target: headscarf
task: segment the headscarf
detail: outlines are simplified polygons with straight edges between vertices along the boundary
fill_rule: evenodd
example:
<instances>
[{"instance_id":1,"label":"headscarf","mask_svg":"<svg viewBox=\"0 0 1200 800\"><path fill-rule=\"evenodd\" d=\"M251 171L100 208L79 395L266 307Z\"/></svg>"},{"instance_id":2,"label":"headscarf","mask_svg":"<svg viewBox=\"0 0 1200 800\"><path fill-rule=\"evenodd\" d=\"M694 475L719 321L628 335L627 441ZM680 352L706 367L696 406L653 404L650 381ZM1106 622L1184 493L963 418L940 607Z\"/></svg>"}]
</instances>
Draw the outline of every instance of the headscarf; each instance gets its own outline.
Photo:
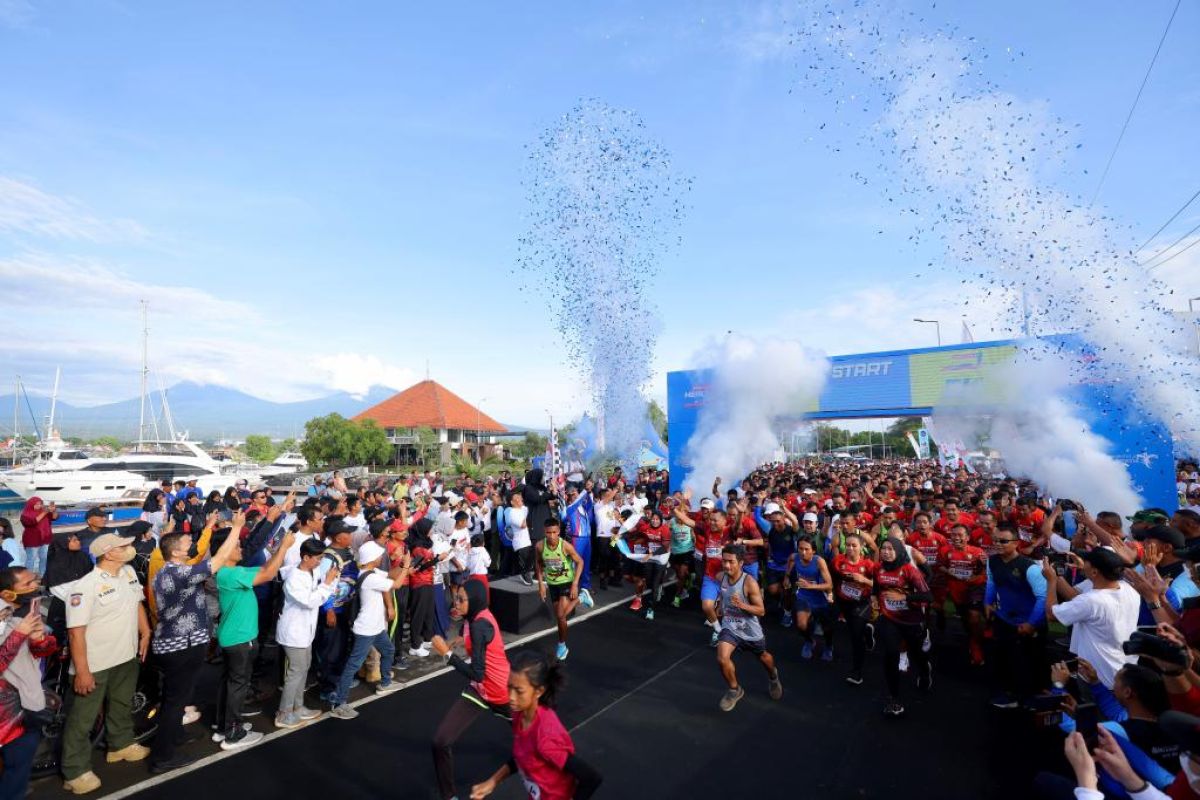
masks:
<instances>
[{"instance_id":1,"label":"headscarf","mask_svg":"<svg viewBox=\"0 0 1200 800\"><path fill-rule=\"evenodd\" d=\"M487 590L481 581L469 580L464 586L468 599L468 608L465 616L468 621L473 621L480 612L488 608L488 603Z\"/></svg>"},{"instance_id":2,"label":"headscarf","mask_svg":"<svg viewBox=\"0 0 1200 800\"><path fill-rule=\"evenodd\" d=\"M540 468L533 468L526 473L525 480L526 485L535 487L539 489L544 489L544 471Z\"/></svg>"},{"instance_id":3,"label":"headscarf","mask_svg":"<svg viewBox=\"0 0 1200 800\"><path fill-rule=\"evenodd\" d=\"M73 550L69 549L69 539L76 534L70 533L58 533L53 536L48 550L47 565L44 583L47 588L77 580L92 571L93 567L92 561L83 549Z\"/></svg>"},{"instance_id":4,"label":"headscarf","mask_svg":"<svg viewBox=\"0 0 1200 800\"><path fill-rule=\"evenodd\" d=\"M203 514L207 517L208 514L215 512L220 512L224 510L226 506L223 498L219 492L214 489L208 495L203 505ZM212 495L216 495L215 499Z\"/></svg>"},{"instance_id":5,"label":"headscarf","mask_svg":"<svg viewBox=\"0 0 1200 800\"><path fill-rule=\"evenodd\" d=\"M39 519L35 506L43 501L37 496L33 496L26 503L20 515L20 519L24 529L22 537L22 544L26 546L43 546L50 543L52 535L52 524L51 515L47 513Z\"/></svg>"},{"instance_id":6,"label":"headscarf","mask_svg":"<svg viewBox=\"0 0 1200 800\"><path fill-rule=\"evenodd\" d=\"M175 522L175 530L178 532L184 532L184 523L189 520L190 515L187 506L186 498L176 497L172 503L168 511L170 516ZM181 504L184 505L182 509L176 507Z\"/></svg>"},{"instance_id":7,"label":"headscarf","mask_svg":"<svg viewBox=\"0 0 1200 800\"><path fill-rule=\"evenodd\" d=\"M408 532L408 544L410 548L417 548L432 549L433 543L430 535L433 527L433 522L427 517L423 517L410 525Z\"/></svg>"},{"instance_id":8,"label":"headscarf","mask_svg":"<svg viewBox=\"0 0 1200 800\"><path fill-rule=\"evenodd\" d=\"M892 546L895 555L895 559L891 561L881 561L882 566L889 571L899 569L908 564L910 560L907 548L902 540L894 536L888 536L885 541Z\"/></svg>"}]
</instances>

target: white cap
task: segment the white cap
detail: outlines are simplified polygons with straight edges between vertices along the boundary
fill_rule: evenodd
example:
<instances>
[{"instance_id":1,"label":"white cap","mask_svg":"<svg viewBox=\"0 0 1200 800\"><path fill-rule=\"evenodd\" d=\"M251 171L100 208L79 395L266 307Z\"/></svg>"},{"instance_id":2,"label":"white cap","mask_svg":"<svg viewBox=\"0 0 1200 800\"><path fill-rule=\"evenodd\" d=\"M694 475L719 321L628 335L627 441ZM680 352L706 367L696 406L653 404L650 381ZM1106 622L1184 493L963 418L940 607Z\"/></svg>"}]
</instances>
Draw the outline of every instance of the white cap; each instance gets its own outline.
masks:
<instances>
[{"instance_id":1,"label":"white cap","mask_svg":"<svg viewBox=\"0 0 1200 800\"><path fill-rule=\"evenodd\" d=\"M818 516L814 513L810 512L804 514L802 520L804 522L808 522L810 521L815 523L818 522Z\"/></svg>"},{"instance_id":2,"label":"white cap","mask_svg":"<svg viewBox=\"0 0 1200 800\"><path fill-rule=\"evenodd\" d=\"M705 498L700 501L700 509L707 509L711 510L715 508L715 502L710 498Z\"/></svg>"},{"instance_id":3,"label":"white cap","mask_svg":"<svg viewBox=\"0 0 1200 800\"><path fill-rule=\"evenodd\" d=\"M373 541L368 540L361 545L358 551L356 559L357 563L361 565L373 562L381 558L386 552L384 547Z\"/></svg>"},{"instance_id":4,"label":"white cap","mask_svg":"<svg viewBox=\"0 0 1200 800\"><path fill-rule=\"evenodd\" d=\"M764 507L763 513L766 517L774 513L780 513L781 509L779 505L773 502L768 502Z\"/></svg>"},{"instance_id":5,"label":"white cap","mask_svg":"<svg viewBox=\"0 0 1200 800\"><path fill-rule=\"evenodd\" d=\"M923 484L923 488L927 490L933 490L933 484L931 480L926 480Z\"/></svg>"},{"instance_id":6,"label":"white cap","mask_svg":"<svg viewBox=\"0 0 1200 800\"><path fill-rule=\"evenodd\" d=\"M802 494L813 495L817 494L816 490L809 488L805 488L802 492Z\"/></svg>"}]
</instances>

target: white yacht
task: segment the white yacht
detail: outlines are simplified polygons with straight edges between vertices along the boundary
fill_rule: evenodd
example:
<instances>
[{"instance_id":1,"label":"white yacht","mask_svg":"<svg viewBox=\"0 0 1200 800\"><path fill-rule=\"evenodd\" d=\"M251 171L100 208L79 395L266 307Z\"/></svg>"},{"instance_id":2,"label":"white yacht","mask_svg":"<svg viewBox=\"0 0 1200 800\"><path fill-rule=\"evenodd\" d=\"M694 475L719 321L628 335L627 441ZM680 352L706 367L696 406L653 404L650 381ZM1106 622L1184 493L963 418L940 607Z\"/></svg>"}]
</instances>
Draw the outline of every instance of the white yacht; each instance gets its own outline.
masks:
<instances>
[{"instance_id":1,"label":"white yacht","mask_svg":"<svg viewBox=\"0 0 1200 800\"><path fill-rule=\"evenodd\" d=\"M158 487L163 479L174 480L196 479L199 487L206 492L216 489L222 491L244 478L250 485L257 485L262 477L252 465L216 461L195 443L184 436L172 441L148 441L140 443L133 451L108 458L87 459L75 462L74 468L47 469L35 462L0 476L5 484L23 497L40 496L45 502L53 501L61 506L112 499L130 490L148 490Z\"/></svg>"},{"instance_id":2,"label":"white yacht","mask_svg":"<svg viewBox=\"0 0 1200 800\"><path fill-rule=\"evenodd\" d=\"M269 465L258 470L263 478L277 475L304 472L308 469L308 463L306 459L300 452L289 451L281 454Z\"/></svg>"}]
</instances>

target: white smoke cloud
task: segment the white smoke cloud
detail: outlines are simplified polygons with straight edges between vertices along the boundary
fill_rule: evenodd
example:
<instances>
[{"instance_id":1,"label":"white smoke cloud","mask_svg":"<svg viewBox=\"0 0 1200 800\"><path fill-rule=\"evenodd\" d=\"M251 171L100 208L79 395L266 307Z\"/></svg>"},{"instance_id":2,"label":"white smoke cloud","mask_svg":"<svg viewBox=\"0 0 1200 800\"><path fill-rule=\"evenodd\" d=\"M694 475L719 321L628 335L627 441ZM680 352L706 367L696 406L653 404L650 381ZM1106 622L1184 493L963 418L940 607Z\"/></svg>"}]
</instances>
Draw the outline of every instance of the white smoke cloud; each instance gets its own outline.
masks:
<instances>
[{"instance_id":1,"label":"white smoke cloud","mask_svg":"<svg viewBox=\"0 0 1200 800\"><path fill-rule=\"evenodd\" d=\"M691 462L692 470L684 484L698 494L706 494L715 477L721 477L725 486L731 486L760 464L770 460L781 442L774 424L779 416L805 410L820 393L828 376L830 364L825 356L794 341L779 339L758 340L731 334L718 345L711 346L696 357L697 367L711 367L712 375L694 434L688 444L685 459Z\"/></svg>"},{"instance_id":2,"label":"white smoke cloud","mask_svg":"<svg viewBox=\"0 0 1200 800\"><path fill-rule=\"evenodd\" d=\"M1070 386L1081 378L1077 364L1048 348L1035 345L1022 349L1013 363L998 372L988 384L977 384L955 394L935 411L933 422L939 437L946 440L960 439L970 447L983 435L991 446L1001 452L1010 474L1032 480L1052 497L1077 500L1094 513L1104 509L1130 515L1143 505L1124 464L1110 454L1112 444L1094 432L1077 405L1070 399ZM986 406L987 417L975 410Z\"/></svg>"}]
</instances>

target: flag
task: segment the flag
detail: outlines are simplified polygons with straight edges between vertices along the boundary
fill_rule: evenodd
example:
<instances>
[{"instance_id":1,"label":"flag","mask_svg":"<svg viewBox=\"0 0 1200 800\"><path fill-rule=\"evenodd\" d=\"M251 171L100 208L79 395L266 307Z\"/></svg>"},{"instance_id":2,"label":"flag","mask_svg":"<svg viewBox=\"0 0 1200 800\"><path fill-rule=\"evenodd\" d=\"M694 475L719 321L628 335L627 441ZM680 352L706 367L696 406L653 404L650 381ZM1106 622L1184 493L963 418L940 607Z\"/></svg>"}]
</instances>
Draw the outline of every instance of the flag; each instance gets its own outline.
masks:
<instances>
[{"instance_id":1,"label":"flag","mask_svg":"<svg viewBox=\"0 0 1200 800\"><path fill-rule=\"evenodd\" d=\"M559 446L557 441L558 437L557 429L552 426L548 440L546 452L546 477L548 486L561 486L565 479Z\"/></svg>"},{"instance_id":2,"label":"flag","mask_svg":"<svg viewBox=\"0 0 1200 800\"><path fill-rule=\"evenodd\" d=\"M915 457L921 458L920 448L916 439L911 431L906 433L907 438L914 452Z\"/></svg>"},{"instance_id":3,"label":"flag","mask_svg":"<svg viewBox=\"0 0 1200 800\"><path fill-rule=\"evenodd\" d=\"M962 323L961 341L963 344L972 343L975 341L968 325L964 319Z\"/></svg>"}]
</instances>

